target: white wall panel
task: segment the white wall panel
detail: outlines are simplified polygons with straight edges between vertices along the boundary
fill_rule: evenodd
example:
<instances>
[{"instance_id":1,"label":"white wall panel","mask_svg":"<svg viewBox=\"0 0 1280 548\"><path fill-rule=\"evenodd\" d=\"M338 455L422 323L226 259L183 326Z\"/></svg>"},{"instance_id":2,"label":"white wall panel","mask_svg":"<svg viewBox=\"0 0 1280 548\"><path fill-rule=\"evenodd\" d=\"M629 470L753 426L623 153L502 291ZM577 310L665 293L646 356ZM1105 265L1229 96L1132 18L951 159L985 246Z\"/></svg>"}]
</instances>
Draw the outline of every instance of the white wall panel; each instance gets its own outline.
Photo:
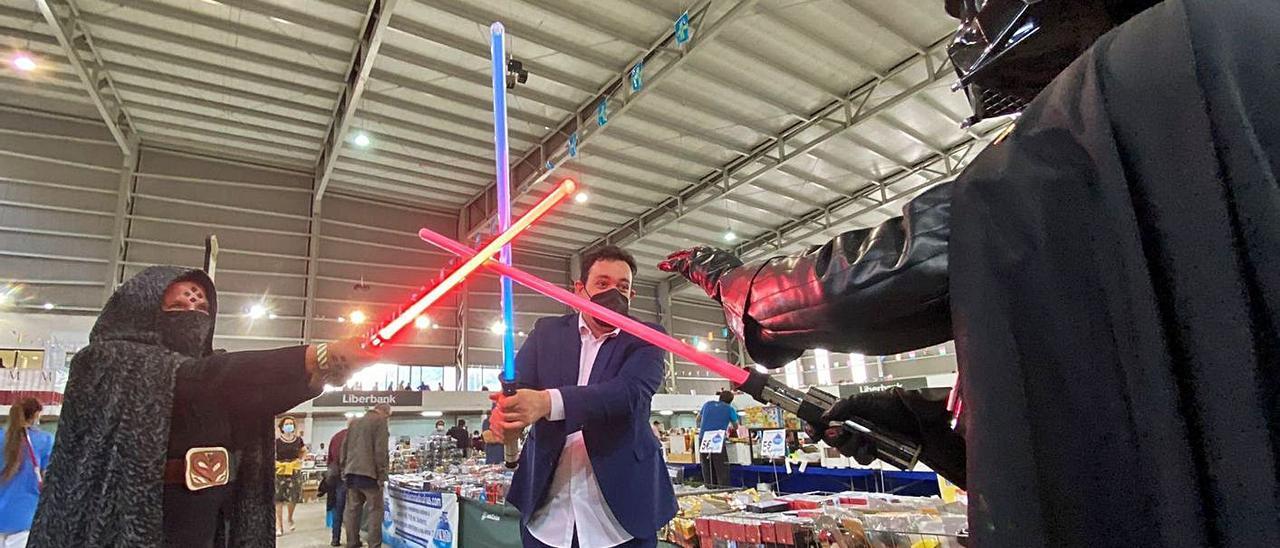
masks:
<instances>
[{"instance_id":1,"label":"white wall panel","mask_svg":"<svg viewBox=\"0 0 1280 548\"><path fill-rule=\"evenodd\" d=\"M411 295L434 280L450 258L417 239L417 230L424 226L450 235L456 231L456 217L449 213L408 207L328 193L322 207L313 338L319 341L364 333L388 318L409 301ZM386 360L406 365L453 365L456 361L457 329L454 317L457 305L456 295L449 295L427 313L438 327L426 330L409 327L404 339L387 351ZM357 309L370 318L365 325L356 325L346 320Z\"/></svg>"},{"instance_id":2,"label":"white wall panel","mask_svg":"<svg viewBox=\"0 0 1280 548\"><path fill-rule=\"evenodd\" d=\"M0 107L0 265L0 282L20 287L11 306L17 312L38 310L47 301L62 311L93 311L102 305L110 245L110 237L123 156L102 124L64 116Z\"/></svg>"},{"instance_id":3,"label":"white wall panel","mask_svg":"<svg viewBox=\"0 0 1280 548\"><path fill-rule=\"evenodd\" d=\"M202 265L205 236L216 233L220 246L216 275L219 294L218 346L231 350L268 348L301 343L306 283L311 177L307 174L217 159L205 156L143 147L133 186L133 201L125 237L124 272L125 278L152 264L174 264L193 267ZM278 317L253 319L245 315L249 307L262 302Z\"/></svg>"}]
</instances>

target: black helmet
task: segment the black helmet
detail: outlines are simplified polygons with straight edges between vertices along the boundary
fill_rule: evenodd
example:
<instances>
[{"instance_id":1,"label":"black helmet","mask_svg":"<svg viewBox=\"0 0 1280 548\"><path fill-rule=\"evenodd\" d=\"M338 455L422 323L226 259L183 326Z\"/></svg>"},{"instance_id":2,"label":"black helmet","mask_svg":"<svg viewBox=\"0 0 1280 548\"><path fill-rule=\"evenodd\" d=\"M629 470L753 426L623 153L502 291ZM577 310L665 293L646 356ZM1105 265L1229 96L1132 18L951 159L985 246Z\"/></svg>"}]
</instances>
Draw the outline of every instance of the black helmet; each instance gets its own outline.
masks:
<instances>
[{"instance_id":1,"label":"black helmet","mask_svg":"<svg viewBox=\"0 0 1280 548\"><path fill-rule=\"evenodd\" d=\"M947 52L959 78L953 89L964 88L975 113L963 123L965 127L984 119L1020 112L1055 77L1086 50L1099 36L1160 0L946 0L947 12L962 21Z\"/></svg>"}]
</instances>

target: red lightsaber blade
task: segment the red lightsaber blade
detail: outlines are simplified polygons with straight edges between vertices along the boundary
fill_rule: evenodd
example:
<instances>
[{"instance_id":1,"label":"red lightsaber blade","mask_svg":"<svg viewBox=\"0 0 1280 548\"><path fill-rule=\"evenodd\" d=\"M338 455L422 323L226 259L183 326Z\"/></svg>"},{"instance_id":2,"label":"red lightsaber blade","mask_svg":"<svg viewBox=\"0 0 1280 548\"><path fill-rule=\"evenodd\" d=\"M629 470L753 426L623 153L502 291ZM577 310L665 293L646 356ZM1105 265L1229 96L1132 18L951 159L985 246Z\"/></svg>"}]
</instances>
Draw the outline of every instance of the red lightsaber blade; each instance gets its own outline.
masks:
<instances>
[{"instance_id":1,"label":"red lightsaber blade","mask_svg":"<svg viewBox=\"0 0 1280 548\"><path fill-rule=\"evenodd\" d=\"M575 192L576 182L571 179L565 179L549 194L522 216L511 224L510 228L500 234L486 245L478 252L469 252L470 258L457 268L427 293L370 336L369 344L375 347L381 347L397 333L416 319L441 297L464 280L483 263L497 255L502 248L558 203Z\"/></svg>"},{"instance_id":2,"label":"red lightsaber blade","mask_svg":"<svg viewBox=\"0 0 1280 548\"><path fill-rule=\"evenodd\" d=\"M517 282L559 302L602 320L644 340L700 366L738 385L744 384L750 374L747 370L699 351L687 344L631 318L613 311L521 270L486 258L477 262ZM423 228L418 235L425 241L461 257L470 257L473 262L480 254L470 248L436 232Z\"/></svg>"}]
</instances>

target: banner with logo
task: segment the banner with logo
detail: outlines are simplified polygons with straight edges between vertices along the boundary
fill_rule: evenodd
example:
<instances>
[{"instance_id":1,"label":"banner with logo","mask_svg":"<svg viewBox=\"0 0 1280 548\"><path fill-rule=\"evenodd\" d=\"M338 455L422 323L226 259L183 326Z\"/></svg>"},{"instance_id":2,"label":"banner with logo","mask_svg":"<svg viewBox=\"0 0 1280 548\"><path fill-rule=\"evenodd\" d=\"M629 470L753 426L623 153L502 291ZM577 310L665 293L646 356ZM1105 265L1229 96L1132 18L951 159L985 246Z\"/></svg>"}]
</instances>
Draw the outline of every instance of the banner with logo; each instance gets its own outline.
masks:
<instances>
[{"instance_id":1,"label":"banner with logo","mask_svg":"<svg viewBox=\"0 0 1280 548\"><path fill-rule=\"evenodd\" d=\"M843 384L839 386L839 396L842 398L864 393L885 391L895 388L901 388L907 390L923 389L928 387L928 382L926 377L908 377L906 378L858 384Z\"/></svg>"},{"instance_id":2,"label":"banner with logo","mask_svg":"<svg viewBox=\"0 0 1280 548\"><path fill-rule=\"evenodd\" d=\"M452 493L424 492L409 490L388 483L384 493L383 543L390 548L452 548L456 546L455 533L459 527L459 504L457 496Z\"/></svg>"},{"instance_id":3,"label":"banner with logo","mask_svg":"<svg viewBox=\"0 0 1280 548\"><path fill-rule=\"evenodd\" d=\"M336 391L323 393L313 400L312 407L354 407L367 408L384 402L394 407L420 407L423 401L421 392L413 391Z\"/></svg>"}]
</instances>

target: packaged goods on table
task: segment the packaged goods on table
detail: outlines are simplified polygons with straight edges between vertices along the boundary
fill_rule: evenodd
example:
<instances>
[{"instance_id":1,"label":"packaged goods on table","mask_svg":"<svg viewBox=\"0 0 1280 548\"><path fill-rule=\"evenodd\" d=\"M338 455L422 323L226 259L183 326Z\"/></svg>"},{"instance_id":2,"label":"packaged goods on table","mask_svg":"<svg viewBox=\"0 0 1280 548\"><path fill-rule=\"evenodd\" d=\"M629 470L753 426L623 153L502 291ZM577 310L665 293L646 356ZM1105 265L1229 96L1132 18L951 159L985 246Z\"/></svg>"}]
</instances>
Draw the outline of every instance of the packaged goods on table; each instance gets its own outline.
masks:
<instances>
[{"instance_id":1,"label":"packaged goods on table","mask_svg":"<svg viewBox=\"0 0 1280 548\"><path fill-rule=\"evenodd\" d=\"M659 538L686 548L698 546L694 528L695 518L737 511L759 502L761 496L753 489L708 489L704 487L691 487L678 485L676 492L679 509L676 517L659 532Z\"/></svg>"},{"instance_id":2,"label":"packaged goods on table","mask_svg":"<svg viewBox=\"0 0 1280 548\"><path fill-rule=\"evenodd\" d=\"M965 504L943 502L940 498L904 497L887 494L854 492L828 493L817 492L771 497L766 493L763 500L756 500L740 505L720 503L744 501L742 497L727 497L723 494L688 497L691 501L681 504L681 514L669 529L667 540L687 548L769 548L794 546L800 548L959 548L967 526ZM727 506L731 511L719 512Z\"/></svg>"}]
</instances>

